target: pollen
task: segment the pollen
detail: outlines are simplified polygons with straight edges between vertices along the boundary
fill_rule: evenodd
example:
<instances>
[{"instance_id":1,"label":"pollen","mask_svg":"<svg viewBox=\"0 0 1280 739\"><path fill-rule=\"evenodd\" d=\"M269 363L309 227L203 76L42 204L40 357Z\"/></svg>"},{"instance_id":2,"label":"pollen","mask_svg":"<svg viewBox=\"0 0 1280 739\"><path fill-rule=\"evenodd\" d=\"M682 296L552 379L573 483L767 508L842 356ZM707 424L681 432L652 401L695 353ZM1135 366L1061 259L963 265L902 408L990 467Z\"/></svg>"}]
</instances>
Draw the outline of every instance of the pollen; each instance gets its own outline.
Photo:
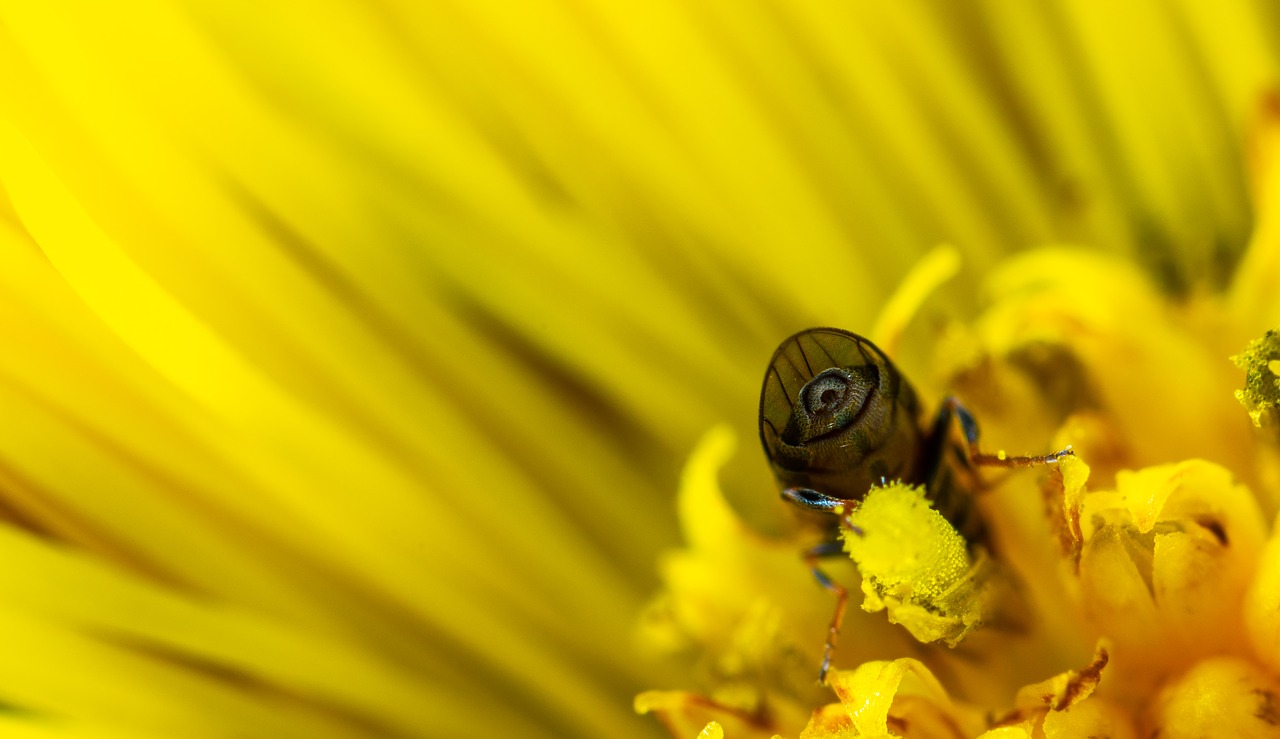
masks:
<instances>
[{"instance_id":1,"label":"pollen","mask_svg":"<svg viewBox=\"0 0 1280 739\"><path fill-rule=\"evenodd\" d=\"M872 489L857 510L847 516L843 543L862 576L863 611L886 611L890 622L903 626L919 643L942 642L954 646L987 620L990 614L1007 603L1007 582L1000 567L984 553L971 558L967 542L931 504L923 488L898 483Z\"/></svg>"},{"instance_id":2,"label":"pollen","mask_svg":"<svg viewBox=\"0 0 1280 739\"><path fill-rule=\"evenodd\" d=\"M847 517L851 530L859 533L847 533L844 538L845 547L865 576L873 578L883 589L899 591L906 589L917 599L932 599L944 592L963 576L970 564L965 541L942 515L930 505L923 488L899 483L873 488L859 507Z\"/></svg>"},{"instance_id":3,"label":"pollen","mask_svg":"<svg viewBox=\"0 0 1280 739\"><path fill-rule=\"evenodd\" d=\"M1260 427L1274 425L1277 421L1277 408L1280 404L1280 331L1270 330L1262 338L1254 340L1238 355L1231 357L1232 362L1245 371L1245 386L1235 392L1235 396L1246 409L1255 426Z\"/></svg>"}]
</instances>

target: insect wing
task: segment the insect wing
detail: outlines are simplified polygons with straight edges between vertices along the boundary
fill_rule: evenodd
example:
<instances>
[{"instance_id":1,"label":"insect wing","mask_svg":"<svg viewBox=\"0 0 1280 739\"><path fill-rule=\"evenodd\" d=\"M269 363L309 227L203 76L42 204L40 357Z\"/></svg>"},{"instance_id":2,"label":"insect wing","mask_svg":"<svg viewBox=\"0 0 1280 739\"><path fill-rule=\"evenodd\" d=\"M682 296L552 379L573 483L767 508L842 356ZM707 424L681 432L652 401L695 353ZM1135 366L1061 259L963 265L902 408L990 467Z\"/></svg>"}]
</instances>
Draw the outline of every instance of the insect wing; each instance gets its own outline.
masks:
<instances>
[{"instance_id":1,"label":"insect wing","mask_svg":"<svg viewBox=\"0 0 1280 739\"><path fill-rule=\"evenodd\" d=\"M821 373L832 368L846 368L886 364L887 360L873 344L852 332L831 328L814 328L797 333L783 342L775 352L766 373L762 389L759 416L761 439L770 461L776 461L781 437L793 415L796 404L801 402L801 392L808 383Z\"/></svg>"}]
</instances>

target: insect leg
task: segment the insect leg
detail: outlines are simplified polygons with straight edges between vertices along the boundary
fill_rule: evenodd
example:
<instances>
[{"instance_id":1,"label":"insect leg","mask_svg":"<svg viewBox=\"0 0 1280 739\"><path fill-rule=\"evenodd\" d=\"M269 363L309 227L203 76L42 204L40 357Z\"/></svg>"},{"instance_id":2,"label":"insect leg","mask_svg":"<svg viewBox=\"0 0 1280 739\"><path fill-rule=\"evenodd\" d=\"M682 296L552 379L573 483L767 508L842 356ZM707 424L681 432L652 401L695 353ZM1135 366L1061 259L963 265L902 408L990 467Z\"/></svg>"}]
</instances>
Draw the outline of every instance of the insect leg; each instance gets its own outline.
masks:
<instances>
[{"instance_id":1,"label":"insect leg","mask_svg":"<svg viewBox=\"0 0 1280 739\"><path fill-rule=\"evenodd\" d=\"M830 666L832 656L845 614L848 600L848 592L846 588L833 580L817 565L818 560L823 558L844 555L843 544L837 540L829 540L821 543L804 552L803 557L813 575L820 585L836 595L836 605L826 638L819 676L819 682L824 685Z\"/></svg>"},{"instance_id":2,"label":"insect leg","mask_svg":"<svg viewBox=\"0 0 1280 739\"><path fill-rule=\"evenodd\" d=\"M1058 462L1061 457L1075 455L1070 446L1045 455L1023 455L1013 456L983 453L978 450L979 429L976 420L968 410L953 396L949 396L943 401L934 430L944 432L952 417L956 418L959 422L967 443L970 458L975 465L1002 467L1027 467Z\"/></svg>"},{"instance_id":3,"label":"insect leg","mask_svg":"<svg viewBox=\"0 0 1280 739\"><path fill-rule=\"evenodd\" d=\"M833 497L808 488L794 488L790 487L784 489L781 494L784 500L808 510L823 513L839 514L843 513L849 501Z\"/></svg>"},{"instance_id":4,"label":"insect leg","mask_svg":"<svg viewBox=\"0 0 1280 739\"><path fill-rule=\"evenodd\" d=\"M824 572L817 564L819 559L836 556L844 556L843 544L837 539L822 542L803 552L803 559L818 583L836 596L836 607L828 630L818 681L824 684L830 667L832 656L847 607L848 591ZM851 501L830 496L809 488L787 488L782 491L782 498L809 511L840 515L844 513ZM861 531L855 527L851 530L861 536Z\"/></svg>"}]
</instances>

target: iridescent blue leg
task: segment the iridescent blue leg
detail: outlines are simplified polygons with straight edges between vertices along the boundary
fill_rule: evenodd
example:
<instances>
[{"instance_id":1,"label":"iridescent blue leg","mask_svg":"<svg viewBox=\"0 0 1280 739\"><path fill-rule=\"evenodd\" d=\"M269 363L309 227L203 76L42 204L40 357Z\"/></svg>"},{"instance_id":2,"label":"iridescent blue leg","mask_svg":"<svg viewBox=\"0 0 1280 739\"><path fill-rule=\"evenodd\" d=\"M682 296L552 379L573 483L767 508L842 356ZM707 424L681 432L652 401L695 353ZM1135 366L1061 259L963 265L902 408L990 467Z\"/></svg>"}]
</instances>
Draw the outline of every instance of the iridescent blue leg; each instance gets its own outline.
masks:
<instances>
[{"instance_id":1,"label":"iridescent blue leg","mask_svg":"<svg viewBox=\"0 0 1280 739\"><path fill-rule=\"evenodd\" d=\"M850 501L829 496L809 488L785 488L781 494L783 499L802 508L816 512L835 514L843 513Z\"/></svg>"}]
</instances>

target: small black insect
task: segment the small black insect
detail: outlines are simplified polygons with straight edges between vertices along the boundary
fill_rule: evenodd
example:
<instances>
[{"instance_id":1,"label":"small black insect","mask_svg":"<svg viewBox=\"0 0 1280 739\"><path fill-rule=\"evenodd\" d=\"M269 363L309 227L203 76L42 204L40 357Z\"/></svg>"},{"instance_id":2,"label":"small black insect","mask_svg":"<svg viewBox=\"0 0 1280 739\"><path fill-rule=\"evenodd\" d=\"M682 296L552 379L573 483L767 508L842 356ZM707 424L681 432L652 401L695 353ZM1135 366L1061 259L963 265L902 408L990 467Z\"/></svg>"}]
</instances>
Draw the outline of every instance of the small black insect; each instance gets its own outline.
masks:
<instances>
[{"instance_id":1,"label":"small black insect","mask_svg":"<svg viewBox=\"0 0 1280 739\"><path fill-rule=\"evenodd\" d=\"M945 399L931 422L923 413L914 390L886 355L866 338L835 328L811 328L789 337L776 349L763 382L759 416L761 440L785 499L803 509L829 515L828 538L803 555L818 582L837 595L837 606L825 644L820 680L825 680L847 601L847 591L816 566L819 558L844 554L837 533L841 514L856 506L874 484L895 480L924 486L934 506L972 546L985 542L985 525L973 501L980 484L975 466L1017 467L1051 463L1071 453L1070 448L1042 456L985 455L977 450L978 426L971 414L952 396ZM953 434L956 421L963 433L963 442Z\"/></svg>"}]
</instances>

